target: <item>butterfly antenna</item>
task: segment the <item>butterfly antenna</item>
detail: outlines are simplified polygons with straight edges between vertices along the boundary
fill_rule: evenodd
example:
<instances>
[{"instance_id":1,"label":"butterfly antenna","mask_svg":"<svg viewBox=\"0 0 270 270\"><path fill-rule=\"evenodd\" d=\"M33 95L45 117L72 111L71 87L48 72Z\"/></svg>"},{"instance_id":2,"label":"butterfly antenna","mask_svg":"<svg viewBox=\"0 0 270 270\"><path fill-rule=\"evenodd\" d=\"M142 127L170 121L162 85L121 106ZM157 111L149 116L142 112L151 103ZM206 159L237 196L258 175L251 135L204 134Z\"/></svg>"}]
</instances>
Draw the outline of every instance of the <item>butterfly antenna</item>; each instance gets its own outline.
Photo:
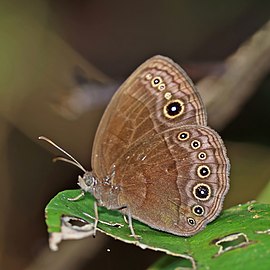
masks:
<instances>
[{"instance_id":1,"label":"butterfly antenna","mask_svg":"<svg viewBox=\"0 0 270 270\"><path fill-rule=\"evenodd\" d=\"M45 136L41 136L37 139L43 140L47 142L52 145L63 153L71 159L67 159L63 157L57 157L53 159L54 162L58 160L66 162L74 165L81 169L84 172L86 172L86 169L72 156L59 146L55 143L46 137Z\"/></svg>"}]
</instances>

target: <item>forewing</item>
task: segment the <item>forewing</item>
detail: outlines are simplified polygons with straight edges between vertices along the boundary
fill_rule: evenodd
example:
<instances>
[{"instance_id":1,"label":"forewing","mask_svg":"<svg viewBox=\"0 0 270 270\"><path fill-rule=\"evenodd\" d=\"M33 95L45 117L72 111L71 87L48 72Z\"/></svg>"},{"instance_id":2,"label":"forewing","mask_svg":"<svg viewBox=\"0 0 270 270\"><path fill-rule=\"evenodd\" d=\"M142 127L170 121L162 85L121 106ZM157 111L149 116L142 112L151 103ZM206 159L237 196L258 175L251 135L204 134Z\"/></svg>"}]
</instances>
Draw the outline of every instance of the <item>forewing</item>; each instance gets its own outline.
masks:
<instances>
[{"instance_id":1,"label":"forewing","mask_svg":"<svg viewBox=\"0 0 270 270\"><path fill-rule=\"evenodd\" d=\"M175 126L180 126L189 124L198 125L206 125L206 117L204 107L200 97L191 81L184 71L176 64L168 58L160 56L156 56L151 58L141 65L124 83L114 95L103 116L97 131L95 138L92 155L92 169L99 178L105 177L112 173L112 168L125 153L143 137L146 140L150 140L158 133L163 132Z\"/></svg>"}]
</instances>

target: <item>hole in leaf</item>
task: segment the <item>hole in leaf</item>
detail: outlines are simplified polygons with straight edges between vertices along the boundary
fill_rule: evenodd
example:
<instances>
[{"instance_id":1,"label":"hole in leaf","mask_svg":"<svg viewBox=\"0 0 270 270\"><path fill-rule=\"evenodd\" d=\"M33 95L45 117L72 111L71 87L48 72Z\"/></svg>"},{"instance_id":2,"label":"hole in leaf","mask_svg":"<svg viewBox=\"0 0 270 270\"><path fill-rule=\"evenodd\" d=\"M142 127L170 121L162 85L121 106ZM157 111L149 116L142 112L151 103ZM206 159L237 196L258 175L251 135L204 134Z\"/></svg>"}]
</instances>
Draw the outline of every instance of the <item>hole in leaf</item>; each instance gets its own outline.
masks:
<instances>
[{"instance_id":1,"label":"hole in leaf","mask_svg":"<svg viewBox=\"0 0 270 270\"><path fill-rule=\"evenodd\" d=\"M83 227L88 224L90 224L84 220L79 218L70 217L66 217L62 219L63 221L64 222L70 224L73 228L74 226L79 227Z\"/></svg>"},{"instance_id":2,"label":"hole in leaf","mask_svg":"<svg viewBox=\"0 0 270 270\"><path fill-rule=\"evenodd\" d=\"M246 234L242 233L236 233L224 237L218 240L215 240L215 245L219 247L219 249L218 253L213 256L216 257L230 250L236 249L238 248L242 248L250 244L251 243L248 238Z\"/></svg>"},{"instance_id":3,"label":"hole in leaf","mask_svg":"<svg viewBox=\"0 0 270 270\"><path fill-rule=\"evenodd\" d=\"M260 231L255 231L255 233L260 234L266 234L270 235L270 229L266 229L268 230Z\"/></svg>"},{"instance_id":4,"label":"hole in leaf","mask_svg":"<svg viewBox=\"0 0 270 270\"><path fill-rule=\"evenodd\" d=\"M61 219L62 222L61 226L61 230L58 232L52 232L50 233L49 244L51 250L56 251L58 250L58 246L59 244L62 240L73 239L81 239L90 236L94 234L94 225L85 221L82 219L74 217L64 216Z\"/></svg>"}]
</instances>

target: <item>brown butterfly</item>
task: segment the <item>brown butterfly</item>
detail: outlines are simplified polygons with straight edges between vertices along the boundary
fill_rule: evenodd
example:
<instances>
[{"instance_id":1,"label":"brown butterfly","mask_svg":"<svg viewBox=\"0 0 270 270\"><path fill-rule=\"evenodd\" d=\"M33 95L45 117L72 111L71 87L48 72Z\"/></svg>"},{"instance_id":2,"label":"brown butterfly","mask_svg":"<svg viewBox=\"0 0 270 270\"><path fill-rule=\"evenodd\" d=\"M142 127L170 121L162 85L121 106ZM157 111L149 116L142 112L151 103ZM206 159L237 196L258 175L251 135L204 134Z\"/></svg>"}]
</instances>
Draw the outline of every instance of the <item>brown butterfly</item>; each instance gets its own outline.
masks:
<instances>
[{"instance_id":1,"label":"brown butterfly","mask_svg":"<svg viewBox=\"0 0 270 270\"><path fill-rule=\"evenodd\" d=\"M206 112L200 96L187 74L175 63L171 59L161 56L155 56L143 63L123 84L114 95L101 120L95 137L92 156L92 172L85 172L84 177L79 177L79 184L83 191L92 193L100 206L104 206L109 209L117 209L129 217L129 223L132 235L136 237L132 224L132 219L136 219L156 229L177 235L190 236L200 231L220 213L224 199L229 187L229 173L230 165L226 153L226 149L219 135L213 130L207 126ZM77 161L72 158L78 167Z\"/></svg>"}]
</instances>

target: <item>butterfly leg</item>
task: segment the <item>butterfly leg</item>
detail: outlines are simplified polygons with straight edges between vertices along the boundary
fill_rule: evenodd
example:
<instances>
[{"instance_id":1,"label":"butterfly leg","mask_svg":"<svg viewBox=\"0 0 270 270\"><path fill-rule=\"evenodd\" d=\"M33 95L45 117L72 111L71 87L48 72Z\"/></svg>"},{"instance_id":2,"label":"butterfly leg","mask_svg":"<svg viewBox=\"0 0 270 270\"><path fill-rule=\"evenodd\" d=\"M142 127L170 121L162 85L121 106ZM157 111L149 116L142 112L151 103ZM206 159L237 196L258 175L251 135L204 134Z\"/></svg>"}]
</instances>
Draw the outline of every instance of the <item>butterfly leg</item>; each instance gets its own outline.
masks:
<instances>
[{"instance_id":1,"label":"butterfly leg","mask_svg":"<svg viewBox=\"0 0 270 270\"><path fill-rule=\"evenodd\" d=\"M140 240L142 236L136 235L133 225L132 221L132 217L131 212L128 206L126 205L124 206L113 208L108 208L111 210L119 210L117 211L125 209L126 209L125 213L126 212L123 216L126 223L128 224L131 234L130 236L134 238L136 240ZM127 219L126 217L127 215Z\"/></svg>"},{"instance_id":2,"label":"butterfly leg","mask_svg":"<svg viewBox=\"0 0 270 270\"><path fill-rule=\"evenodd\" d=\"M77 201L81 198L85 196L85 192L82 190L80 194L77 196L73 198L68 198L69 201Z\"/></svg>"},{"instance_id":3,"label":"butterfly leg","mask_svg":"<svg viewBox=\"0 0 270 270\"><path fill-rule=\"evenodd\" d=\"M126 215L123 215L124 220L127 225L129 223Z\"/></svg>"},{"instance_id":4,"label":"butterfly leg","mask_svg":"<svg viewBox=\"0 0 270 270\"><path fill-rule=\"evenodd\" d=\"M102 221L99 220L98 211L98 205L96 201L94 203L94 211L95 213L94 224L93 237L95 237L98 223L99 222L103 224L105 224L111 226L123 227L123 225L118 223L109 223Z\"/></svg>"},{"instance_id":5,"label":"butterfly leg","mask_svg":"<svg viewBox=\"0 0 270 270\"><path fill-rule=\"evenodd\" d=\"M86 216L94 220L93 236L94 238L96 235L97 227L98 223L99 223L109 226L116 227L120 228L125 226L124 225L119 223L113 223L100 220L99 221L98 208L98 204L95 200L94 205L94 209L95 215L94 217L87 213L82 213Z\"/></svg>"},{"instance_id":6,"label":"butterfly leg","mask_svg":"<svg viewBox=\"0 0 270 270\"><path fill-rule=\"evenodd\" d=\"M135 240L140 240L141 238L141 236L135 234L134 228L132 222L132 218L130 210L128 210L128 225L130 229L131 235L129 236L134 237Z\"/></svg>"}]
</instances>

